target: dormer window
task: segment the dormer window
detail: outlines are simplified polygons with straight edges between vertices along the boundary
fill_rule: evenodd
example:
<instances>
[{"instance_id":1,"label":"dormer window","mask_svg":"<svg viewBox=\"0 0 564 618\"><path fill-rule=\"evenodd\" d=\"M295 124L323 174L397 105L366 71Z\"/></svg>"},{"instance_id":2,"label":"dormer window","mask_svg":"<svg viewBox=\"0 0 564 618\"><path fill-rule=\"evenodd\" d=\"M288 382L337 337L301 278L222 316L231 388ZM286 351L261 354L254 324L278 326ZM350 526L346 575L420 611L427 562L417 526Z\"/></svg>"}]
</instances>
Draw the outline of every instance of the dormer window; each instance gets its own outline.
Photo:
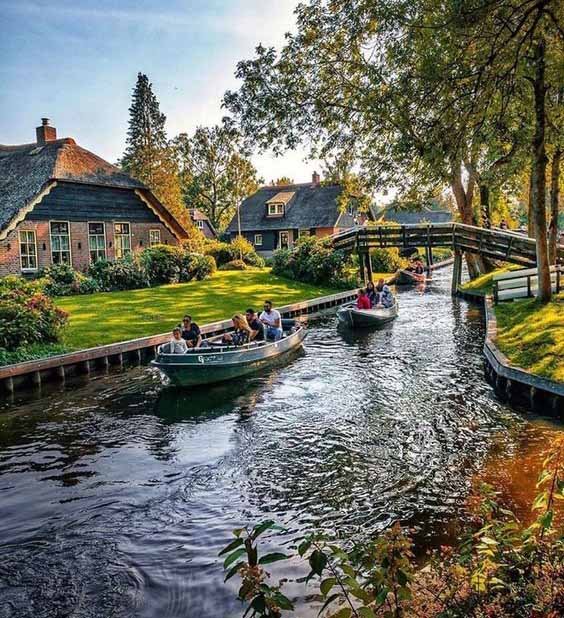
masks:
<instances>
[{"instance_id":1,"label":"dormer window","mask_svg":"<svg viewBox=\"0 0 564 618\"><path fill-rule=\"evenodd\" d=\"M294 196L296 192L288 191L283 191L278 193L266 202L267 210L267 216L272 217L281 217L285 215L286 208Z\"/></svg>"},{"instance_id":2,"label":"dormer window","mask_svg":"<svg viewBox=\"0 0 564 618\"><path fill-rule=\"evenodd\" d=\"M268 206L268 215L271 216L280 216L284 214L284 204L282 203L269 203Z\"/></svg>"}]
</instances>

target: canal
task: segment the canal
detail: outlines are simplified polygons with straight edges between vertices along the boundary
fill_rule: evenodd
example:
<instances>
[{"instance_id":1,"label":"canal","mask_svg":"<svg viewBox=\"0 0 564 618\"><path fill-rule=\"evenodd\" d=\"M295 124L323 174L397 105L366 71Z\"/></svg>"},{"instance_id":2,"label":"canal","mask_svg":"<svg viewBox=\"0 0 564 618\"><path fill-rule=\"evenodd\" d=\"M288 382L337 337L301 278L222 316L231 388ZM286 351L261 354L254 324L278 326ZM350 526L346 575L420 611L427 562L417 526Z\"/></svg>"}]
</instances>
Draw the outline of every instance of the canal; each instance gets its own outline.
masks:
<instances>
[{"instance_id":1,"label":"canal","mask_svg":"<svg viewBox=\"0 0 564 618\"><path fill-rule=\"evenodd\" d=\"M449 296L449 271L441 271L425 290L399 290L400 316L383 330L355 334L337 331L334 314L311 320L305 350L267 375L188 394L165 387L155 372L143 366L122 373L117 369L71 388L57 388L2 404L0 411L0 618L79 617L181 617L216 618L241 616L235 584L225 586L218 552L229 540L231 529L270 517L292 530L279 543L289 543L294 534L320 528L341 537L368 538L399 518L414 528L419 550L452 538L471 484L485 471L501 482L516 507L526 510L543 445L562 427L512 409L497 400L483 378L482 348L484 332L480 308ZM299 616L316 615L315 603L300 584L289 582L284 591L298 600ZM276 574L295 577L291 564Z\"/></svg>"}]
</instances>

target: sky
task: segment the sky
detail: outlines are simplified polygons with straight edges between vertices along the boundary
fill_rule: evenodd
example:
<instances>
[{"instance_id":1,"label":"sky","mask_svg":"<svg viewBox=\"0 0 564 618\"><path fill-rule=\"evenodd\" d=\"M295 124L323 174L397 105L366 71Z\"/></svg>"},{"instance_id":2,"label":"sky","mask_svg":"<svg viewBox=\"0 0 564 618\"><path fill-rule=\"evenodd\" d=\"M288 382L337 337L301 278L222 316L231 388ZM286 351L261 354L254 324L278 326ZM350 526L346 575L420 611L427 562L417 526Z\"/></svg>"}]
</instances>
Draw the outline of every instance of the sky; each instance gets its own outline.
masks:
<instances>
[{"instance_id":1,"label":"sky","mask_svg":"<svg viewBox=\"0 0 564 618\"><path fill-rule=\"evenodd\" d=\"M169 138L181 132L191 133L199 125L213 125L222 119L221 101L224 91L238 87L234 74L237 61L252 57L257 44L281 46L285 32L293 29L296 0L0 0L0 144L31 143L42 117L49 117L59 137L73 137L80 145L114 163L124 150L131 93L139 70L148 75L167 120ZM314 169L320 170L319 162L305 161L307 151L294 151L277 158L268 153L252 156L253 163L266 182L281 176L288 176L297 182L308 182Z\"/></svg>"}]
</instances>

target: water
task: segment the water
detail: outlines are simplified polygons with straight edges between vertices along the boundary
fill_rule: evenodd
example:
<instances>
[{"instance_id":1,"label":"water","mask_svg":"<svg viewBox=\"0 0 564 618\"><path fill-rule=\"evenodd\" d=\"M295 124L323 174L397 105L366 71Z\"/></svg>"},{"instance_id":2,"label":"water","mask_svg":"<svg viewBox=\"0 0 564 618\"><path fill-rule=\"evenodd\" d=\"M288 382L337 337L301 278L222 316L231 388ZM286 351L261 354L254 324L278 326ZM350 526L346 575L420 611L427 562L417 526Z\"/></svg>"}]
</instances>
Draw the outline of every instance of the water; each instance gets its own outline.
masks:
<instances>
[{"instance_id":1,"label":"water","mask_svg":"<svg viewBox=\"0 0 564 618\"><path fill-rule=\"evenodd\" d=\"M491 465L493 443L500 454L521 452L530 431L540 443L561 429L544 422L532 422L498 401L483 378L483 328L480 310L464 301L450 300L447 271L425 290L399 291L400 318L382 330L358 334L337 331L333 314L311 322L305 348L289 364L257 378L186 394L163 386L158 375L146 367L102 376L75 389L56 389L32 399L4 405L0 417L0 617L182 617L214 618L242 615L234 584L225 586L218 552L228 541L232 528L270 516L293 531L279 542L290 543L293 534L322 528L336 535L367 538L397 519L414 526L419 547L437 543L447 536L462 508L475 472ZM297 599L301 616L314 615L315 603L300 584L289 583L284 591ZM296 577L291 565L278 573Z\"/></svg>"}]
</instances>

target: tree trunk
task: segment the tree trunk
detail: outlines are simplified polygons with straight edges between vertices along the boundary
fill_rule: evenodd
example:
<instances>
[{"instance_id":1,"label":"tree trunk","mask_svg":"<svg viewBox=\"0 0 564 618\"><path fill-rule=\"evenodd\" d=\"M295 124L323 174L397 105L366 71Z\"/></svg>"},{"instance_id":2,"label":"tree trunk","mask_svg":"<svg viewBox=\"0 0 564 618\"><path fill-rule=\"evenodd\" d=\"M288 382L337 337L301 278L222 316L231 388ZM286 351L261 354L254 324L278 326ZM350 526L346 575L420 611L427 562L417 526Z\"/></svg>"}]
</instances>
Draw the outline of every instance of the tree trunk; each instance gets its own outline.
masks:
<instances>
[{"instance_id":1,"label":"tree trunk","mask_svg":"<svg viewBox=\"0 0 564 618\"><path fill-rule=\"evenodd\" d=\"M480 199L480 203L482 220L482 227L490 229L491 227L491 221L490 198L490 194L489 187L484 184L479 184Z\"/></svg>"},{"instance_id":2,"label":"tree trunk","mask_svg":"<svg viewBox=\"0 0 564 618\"><path fill-rule=\"evenodd\" d=\"M462 223L468 225L474 225L472 208L473 186L473 179L469 179L469 185L467 190L464 187L461 176L460 162L455 162L452 166L451 187L460 215ZM475 278L480 275L481 270L478 256L468 253L465 254L469 274L471 279Z\"/></svg>"},{"instance_id":3,"label":"tree trunk","mask_svg":"<svg viewBox=\"0 0 564 618\"><path fill-rule=\"evenodd\" d=\"M547 160L545 148L545 130L546 120L545 97L546 93L545 76L545 43L542 38L536 46L535 55L535 75L533 83L534 89L535 121L535 132L533 140L534 173L533 178L533 218L535 229L537 266L538 274L538 297L541 303L549 303L552 293L551 288L547 238L546 213L546 168Z\"/></svg>"},{"instance_id":4,"label":"tree trunk","mask_svg":"<svg viewBox=\"0 0 564 618\"><path fill-rule=\"evenodd\" d=\"M531 168L529 176L528 203L527 231L528 238L534 238L535 236L534 222L533 205L533 190L534 168L534 160L531 164Z\"/></svg>"},{"instance_id":5,"label":"tree trunk","mask_svg":"<svg viewBox=\"0 0 564 618\"><path fill-rule=\"evenodd\" d=\"M560 148L557 148L552 158L551 171L550 207L549 242L549 261L551 265L555 265L557 261L558 227L559 210L560 170L561 157L562 153Z\"/></svg>"}]
</instances>

